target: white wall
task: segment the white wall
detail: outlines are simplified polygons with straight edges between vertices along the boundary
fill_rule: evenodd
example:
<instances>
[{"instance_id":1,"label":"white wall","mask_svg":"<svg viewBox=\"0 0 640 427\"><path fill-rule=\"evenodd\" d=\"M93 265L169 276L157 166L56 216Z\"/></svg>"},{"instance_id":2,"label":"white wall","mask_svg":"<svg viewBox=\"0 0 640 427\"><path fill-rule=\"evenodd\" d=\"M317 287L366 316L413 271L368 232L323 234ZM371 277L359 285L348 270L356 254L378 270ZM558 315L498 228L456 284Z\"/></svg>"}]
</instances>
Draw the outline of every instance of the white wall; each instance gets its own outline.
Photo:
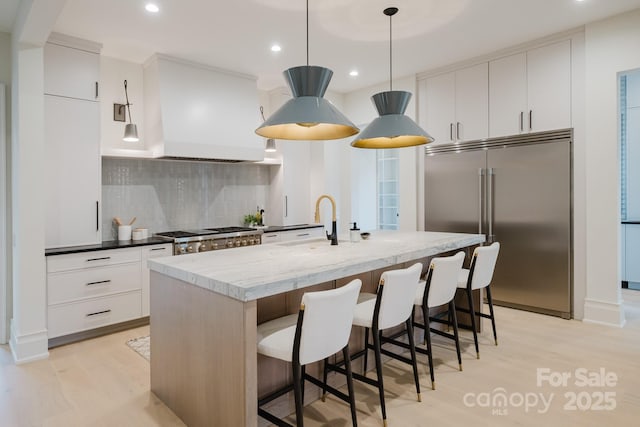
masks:
<instances>
[{"instance_id":1,"label":"white wall","mask_svg":"<svg viewBox=\"0 0 640 427\"><path fill-rule=\"evenodd\" d=\"M6 144L10 139L10 124L11 118L9 104L10 106L11 64L11 39L10 34L0 32L0 84L3 84L3 96L0 96L0 132L4 132L0 136L0 344L6 343L8 335L8 325L11 314L11 305L8 301L12 301L10 279L10 242L7 231L7 224L10 219L9 211L10 207L7 201L10 173L10 144Z\"/></svg>"},{"instance_id":2,"label":"white wall","mask_svg":"<svg viewBox=\"0 0 640 427\"><path fill-rule=\"evenodd\" d=\"M108 57L100 56L100 79L101 151L103 155L125 155L133 150L145 150L143 82L143 65ZM114 103L126 104L124 88L124 80L127 80L127 86L133 123L137 125L138 133L140 140L136 142L123 142L125 124L130 121L127 113L125 122L113 121Z\"/></svg>"},{"instance_id":3,"label":"white wall","mask_svg":"<svg viewBox=\"0 0 640 427\"><path fill-rule=\"evenodd\" d=\"M621 304L619 263L620 251L620 221L618 119L617 73L640 67L640 9L632 12L587 25L585 29L586 101L586 274L587 283L583 320L618 325L624 325L624 314Z\"/></svg>"}]
</instances>

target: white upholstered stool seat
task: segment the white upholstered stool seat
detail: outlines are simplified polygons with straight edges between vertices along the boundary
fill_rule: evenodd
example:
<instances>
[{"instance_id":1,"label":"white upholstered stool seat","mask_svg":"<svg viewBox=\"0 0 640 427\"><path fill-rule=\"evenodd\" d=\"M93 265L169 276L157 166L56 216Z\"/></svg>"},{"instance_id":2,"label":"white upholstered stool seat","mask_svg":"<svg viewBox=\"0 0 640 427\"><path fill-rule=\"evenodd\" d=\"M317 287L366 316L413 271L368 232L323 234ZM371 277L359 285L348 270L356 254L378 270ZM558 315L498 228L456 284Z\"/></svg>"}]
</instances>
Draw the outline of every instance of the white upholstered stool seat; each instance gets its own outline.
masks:
<instances>
[{"instance_id":1,"label":"white upholstered stool seat","mask_svg":"<svg viewBox=\"0 0 640 427\"><path fill-rule=\"evenodd\" d=\"M322 388L323 393L330 392L350 404L352 422L353 426L357 425L349 349L348 344L352 327L353 315L362 281L356 279L344 286L326 291L304 293L298 314L285 316L260 324L257 328L257 352L262 355L279 359L291 363L293 374L293 383L258 400L258 415L279 426L290 426L289 424L263 409L262 406L289 391L294 390L296 421L298 427L303 427L303 416L304 384L306 380ZM326 384L326 374L324 382L305 373L305 365L324 360L326 373L327 358L340 351L346 361L345 369L341 371L347 378L348 395Z\"/></svg>"},{"instance_id":2,"label":"white upholstered stool seat","mask_svg":"<svg viewBox=\"0 0 640 427\"><path fill-rule=\"evenodd\" d=\"M368 350L374 350L377 380L353 372L353 378L378 387L383 422L386 427L386 413L381 356L383 354L412 365L416 390L420 401L420 390L413 336L412 315L414 297L422 269L422 264L417 263L408 268L386 271L382 273L376 294L366 293L361 293L354 311L353 325L365 328L364 350L352 356L352 360L364 355L364 367L366 371ZM401 343L411 351L411 359L382 348L383 343L394 342L393 339L382 335L383 330L405 324L409 339L409 344ZM368 341L369 330L371 330L373 341L373 345Z\"/></svg>"},{"instance_id":3,"label":"white upholstered stool seat","mask_svg":"<svg viewBox=\"0 0 640 427\"><path fill-rule=\"evenodd\" d=\"M487 318L491 320L495 344L497 345L497 337L494 312L490 286L494 272L500 248L500 242L495 242L488 246L477 247L474 251L469 269L463 269L459 275L457 287L466 293L467 301L467 308L461 307L456 307L458 311L462 311L470 315L472 329L477 357L480 358L476 322L476 316ZM485 288L490 314L488 315L475 310L472 295L472 291Z\"/></svg>"}]
</instances>

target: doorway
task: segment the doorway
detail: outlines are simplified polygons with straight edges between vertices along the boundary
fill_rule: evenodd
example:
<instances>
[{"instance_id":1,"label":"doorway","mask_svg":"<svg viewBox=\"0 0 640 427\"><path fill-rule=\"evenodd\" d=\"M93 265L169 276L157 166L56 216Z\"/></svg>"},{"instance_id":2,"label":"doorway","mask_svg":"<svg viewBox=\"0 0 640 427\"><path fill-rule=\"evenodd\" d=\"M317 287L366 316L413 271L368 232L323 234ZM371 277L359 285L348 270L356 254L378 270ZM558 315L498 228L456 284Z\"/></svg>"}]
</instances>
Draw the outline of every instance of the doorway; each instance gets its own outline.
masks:
<instances>
[{"instance_id":1,"label":"doorway","mask_svg":"<svg viewBox=\"0 0 640 427\"><path fill-rule=\"evenodd\" d=\"M622 287L636 290L640 290L640 265L637 261L640 257L640 69L620 73L618 77L619 117L619 134L620 168L621 174L620 178L621 254L622 258L620 263L622 282Z\"/></svg>"}]
</instances>

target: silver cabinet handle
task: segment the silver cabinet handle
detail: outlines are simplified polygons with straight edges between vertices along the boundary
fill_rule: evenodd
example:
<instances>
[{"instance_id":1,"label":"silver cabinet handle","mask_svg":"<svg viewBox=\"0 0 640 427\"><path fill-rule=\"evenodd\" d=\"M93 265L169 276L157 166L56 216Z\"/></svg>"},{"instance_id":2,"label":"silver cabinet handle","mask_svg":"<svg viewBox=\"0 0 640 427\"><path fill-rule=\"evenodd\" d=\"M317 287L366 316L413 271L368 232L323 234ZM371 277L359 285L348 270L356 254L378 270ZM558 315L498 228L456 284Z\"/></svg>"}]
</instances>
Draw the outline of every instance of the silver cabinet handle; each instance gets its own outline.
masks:
<instances>
[{"instance_id":1,"label":"silver cabinet handle","mask_svg":"<svg viewBox=\"0 0 640 427\"><path fill-rule=\"evenodd\" d=\"M533 127L532 124L532 110L530 110L529 113L529 130L531 131Z\"/></svg>"},{"instance_id":2,"label":"silver cabinet handle","mask_svg":"<svg viewBox=\"0 0 640 427\"><path fill-rule=\"evenodd\" d=\"M309 233L304 233L300 234L297 234L296 237L300 237L309 236Z\"/></svg>"},{"instance_id":3,"label":"silver cabinet handle","mask_svg":"<svg viewBox=\"0 0 640 427\"><path fill-rule=\"evenodd\" d=\"M99 231L99 201L96 201L96 231Z\"/></svg>"},{"instance_id":4,"label":"silver cabinet handle","mask_svg":"<svg viewBox=\"0 0 640 427\"><path fill-rule=\"evenodd\" d=\"M461 126L460 128L461 123L459 122L457 122L456 125L456 138L457 140L461 140L461 130L460 132Z\"/></svg>"},{"instance_id":5,"label":"silver cabinet handle","mask_svg":"<svg viewBox=\"0 0 640 427\"><path fill-rule=\"evenodd\" d=\"M285 194L285 217L288 217L288 198Z\"/></svg>"},{"instance_id":6,"label":"silver cabinet handle","mask_svg":"<svg viewBox=\"0 0 640 427\"><path fill-rule=\"evenodd\" d=\"M270 234L268 235L262 236L266 238L271 238L278 237L278 235L274 234Z\"/></svg>"},{"instance_id":7,"label":"silver cabinet handle","mask_svg":"<svg viewBox=\"0 0 640 427\"><path fill-rule=\"evenodd\" d=\"M483 234L483 224L485 216L485 205L484 194L485 168L478 168L478 180L479 184L478 193L479 198L478 217L478 234Z\"/></svg>"},{"instance_id":8,"label":"silver cabinet handle","mask_svg":"<svg viewBox=\"0 0 640 427\"><path fill-rule=\"evenodd\" d=\"M450 123L450 140L452 141L454 140L453 135L453 127L454 127L453 123Z\"/></svg>"},{"instance_id":9,"label":"silver cabinet handle","mask_svg":"<svg viewBox=\"0 0 640 427\"><path fill-rule=\"evenodd\" d=\"M520 131L522 132L524 129L524 113L522 110L520 113Z\"/></svg>"},{"instance_id":10,"label":"silver cabinet handle","mask_svg":"<svg viewBox=\"0 0 640 427\"><path fill-rule=\"evenodd\" d=\"M90 282L86 283L86 286L90 286L94 285L110 283L112 281L110 280L104 280L100 281Z\"/></svg>"},{"instance_id":11,"label":"silver cabinet handle","mask_svg":"<svg viewBox=\"0 0 640 427\"><path fill-rule=\"evenodd\" d=\"M96 81L95 84L95 99L98 99L99 97L99 82Z\"/></svg>"},{"instance_id":12,"label":"silver cabinet handle","mask_svg":"<svg viewBox=\"0 0 640 427\"><path fill-rule=\"evenodd\" d=\"M95 258L87 259L86 261L88 262L95 261L108 260L112 257L98 257L100 258Z\"/></svg>"},{"instance_id":13,"label":"silver cabinet handle","mask_svg":"<svg viewBox=\"0 0 640 427\"><path fill-rule=\"evenodd\" d=\"M494 202L493 197L493 190L495 173L493 168L489 168L488 177L488 182L487 189L488 195L487 206L488 214L487 212L488 226L488 243L492 243L494 238L493 230L494 214L493 206Z\"/></svg>"},{"instance_id":14,"label":"silver cabinet handle","mask_svg":"<svg viewBox=\"0 0 640 427\"><path fill-rule=\"evenodd\" d=\"M160 248L152 248L151 251L159 251L167 249L163 247L162 247Z\"/></svg>"},{"instance_id":15,"label":"silver cabinet handle","mask_svg":"<svg viewBox=\"0 0 640 427\"><path fill-rule=\"evenodd\" d=\"M96 316L97 315L110 313L111 311L111 309L107 309L107 310L100 311L92 313L86 314L86 317Z\"/></svg>"}]
</instances>

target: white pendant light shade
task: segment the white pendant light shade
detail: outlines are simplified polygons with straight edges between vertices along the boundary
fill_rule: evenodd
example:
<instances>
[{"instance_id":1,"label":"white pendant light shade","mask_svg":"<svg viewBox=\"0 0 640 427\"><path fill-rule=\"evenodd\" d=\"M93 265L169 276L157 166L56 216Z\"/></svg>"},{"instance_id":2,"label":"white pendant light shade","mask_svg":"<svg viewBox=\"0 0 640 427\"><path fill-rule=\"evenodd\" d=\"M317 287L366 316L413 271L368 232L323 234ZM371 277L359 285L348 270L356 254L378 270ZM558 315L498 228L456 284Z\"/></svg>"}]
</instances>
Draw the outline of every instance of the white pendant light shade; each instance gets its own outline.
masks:
<instances>
[{"instance_id":1,"label":"white pendant light shade","mask_svg":"<svg viewBox=\"0 0 640 427\"><path fill-rule=\"evenodd\" d=\"M317 66L301 66L288 69L283 74L291 90L293 97L267 119L256 131L258 135L268 138L291 140L328 140L344 138L357 134L359 129L350 121L329 101L323 98L332 76L333 72L329 69Z\"/></svg>"},{"instance_id":2,"label":"white pendant light shade","mask_svg":"<svg viewBox=\"0 0 640 427\"><path fill-rule=\"evenodd\" d=\"M366 127L351 144L353 147L360 148L380 149L385 148L400 148L426 144L433 141L432 137L415 123L412 119L404 114L412 94L405 91L388 91L374 94L371 99L380 115Z\"/></svg>"},{"instance_id":3,"label":"white pendant light shade","mask_svg":"<svg viewBox=\"0 0 640 427\"><path fill-rule=\"evenodd\" d=\"M139 141L137 130L137 126L134 124L129 123L131 124L126 124L125 129L125 131L123 139L125 142L135 142Z\"/></svg>"},{"instance_id":4,"label":"white pendant light shade","mask_svg":"<svg viewBox=\"0 0 640 427\"><path fill-rule=\"evenodd\" d=\"M276 152L275 140L271 138L270 138L266 140L265 152Z\"/></svg>"},{"instance_id":5,"label":"white pendant light shade","mask_svg":"<svg viewBox=\"0 0 640 427\"><path fill-rule=\"evenodd\" d=\"M391 18L398 12L398 8L388 7L382 12L389 17L390 29L389 40L390 90L373 95L371 99L378 111L379 117L373 120L358 136L350 145L357 148L384 149L400 148L421 145L432 142L433 138L409 117L404 114L412 95L409 91L392 91L392 35Z\"/></svg>"}]
</instances>

